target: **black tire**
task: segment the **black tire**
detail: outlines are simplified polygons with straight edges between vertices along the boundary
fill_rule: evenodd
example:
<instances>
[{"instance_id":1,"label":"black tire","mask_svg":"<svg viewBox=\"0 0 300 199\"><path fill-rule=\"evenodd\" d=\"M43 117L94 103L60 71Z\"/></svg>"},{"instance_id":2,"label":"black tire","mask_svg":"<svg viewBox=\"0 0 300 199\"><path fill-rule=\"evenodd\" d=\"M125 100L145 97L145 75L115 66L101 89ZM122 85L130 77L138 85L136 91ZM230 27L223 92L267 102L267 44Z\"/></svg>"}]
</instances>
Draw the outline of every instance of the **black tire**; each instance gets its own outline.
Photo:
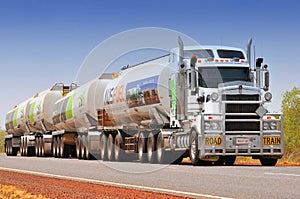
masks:
<instances>
[{"instance_id":1,"label":"black tire","mask_svg":"<svg viewBox=\"0 0 300 199\"><path fill-rule=\"evenodd\" d=\"M197 166L199 163L199 158L198 141L198 136L197 132L193 129L191 133L191 140L190 144L191 142L190 149L190 159L192 163L193 166Z\"/></svg>"},{"instance_id":2,"label":"black tire","mask_svg":"<svg viewBox=\"0 0 300 199\"><path fill-rule=\"evenodd\" d=\"M120 133L118 133L115 138L114 145L114 152L115 160L118 161L124 161L125 159L125 155L126 155L124 150L123 149L123 141L122 137Z\"/></svg>"},{"instance_id":3,"label":"black tire","mask_svg":"<svg viewBox=\"0 0 300 199\"><path fill-rule=\"evenodd\" d=\"M278 159L269 158L265 158L261 157L260 160L262 166L275 166L278 160Z\"/></svg>"},{"instance_id":4,"label":"black tire","mask_svg":"<svg viewBox=\"0 0 300 199\"><path fill-rule=\"evenodd\" d=\"M159 164L163 164L165 161L165 155L164 142L162 133L159 133L156 140L156 155L157 161Z\"/></svg>"},{"instance_id":5,"label":"black tire","mask_svg":"<svg viewBox=\"0 0 300 199\"><path fill-rule=\"evenodd\" d=\"M112 134L109 134L107 142L107 157L109 161L113 161L115 160L114 149L114 138Z\"/></svg>"},{"instance_id":6,"label":"black tire","mask_svg":"<svg viewBox=\"0 0 300 199\"><path fill-rule=\"evenodd\" d=\"M10 155L14 156L17 156L19 149L18 147L12 147L12 154Z\"/></svg>"},{"instance_id":7,"label":"black tire","mask_svg":"<svg viewBox=\"0 0 300 199\"><path fill-rule=\"evenodd\" d=\"M104 134L103 134L100 139L100 156L103 161L107 161L107 136Z\"/></svg>"},{"instance_id":8,"label":"black tire","mask_svg":"<svg viewBox=\"0 0 300 199\"><path fill-rule=\"evenodd\" d=\"M148 137L147 144L147 156L149 163L153 163L151 164L157 163L156 150L156 140L154 134L151 132Z\"/></svg>"},{"instance_id":9,"label":"black tire","mask_svg":"<svg viewBox=\"0 0 300 199\"><path fill-rule=\"evenodd\" d=\"M146 140L145 136L143 132L141 132L139 136L138 143L138 158L141 163L146 163L147 161L146 148L147 150L146 145Z\"/></svg>"},{"instance_id":10,"label":"black tire","mask_svg":"<svg viewBox=\"0 0 300 199\"><path fill-rule=\"evenodd\" d=\"M82 158L81 153L81 140L79 135L76 139L76 144L75 142L76 146L76 155L77 159L81 159Z\"/></svg>"},{"instance_id":11,"label":"black tire","mask_svg":"<svg viewBox=\"0 0 300 199\"><path fill-rule=\"evenodd\" d=\"M9 141L7 140L5 140L5 151L7 156L10 156L9 151Z\"/></svg>"}]
</instances>

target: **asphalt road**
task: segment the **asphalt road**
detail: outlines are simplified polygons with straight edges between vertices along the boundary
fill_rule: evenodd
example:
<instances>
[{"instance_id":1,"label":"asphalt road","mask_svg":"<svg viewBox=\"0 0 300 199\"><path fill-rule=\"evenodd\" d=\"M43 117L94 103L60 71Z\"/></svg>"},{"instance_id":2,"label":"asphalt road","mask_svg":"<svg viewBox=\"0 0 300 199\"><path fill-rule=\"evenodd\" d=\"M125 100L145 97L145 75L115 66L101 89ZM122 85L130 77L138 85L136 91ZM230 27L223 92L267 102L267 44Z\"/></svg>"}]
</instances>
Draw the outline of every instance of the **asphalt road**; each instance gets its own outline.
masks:
<instances>
[{"instance_id":1,"label":"asphalt road","mask_svg":"<svg viewBox=\"0 0 300 199\"><path fill-rule=\"evenodd\" d=\"M128 185L133 188L146 189L162 192L167 190L171 192L177 191L178 194L184 194L191 193L190 196L199 197L224 198L294 198L300 198L300 167L273 167L251 166L233 166L229 167L223 166L200 166L194 167L188 164L180 165L161 165L143 164L135 162L115 162L91 161L72 159L41 158L33 157L8 157L5 155L0 155L0 167L51 174L59 176L67 176L75 179L85 179L102 183L111 182L117 185Z\"/></svg>"}]
</instances>

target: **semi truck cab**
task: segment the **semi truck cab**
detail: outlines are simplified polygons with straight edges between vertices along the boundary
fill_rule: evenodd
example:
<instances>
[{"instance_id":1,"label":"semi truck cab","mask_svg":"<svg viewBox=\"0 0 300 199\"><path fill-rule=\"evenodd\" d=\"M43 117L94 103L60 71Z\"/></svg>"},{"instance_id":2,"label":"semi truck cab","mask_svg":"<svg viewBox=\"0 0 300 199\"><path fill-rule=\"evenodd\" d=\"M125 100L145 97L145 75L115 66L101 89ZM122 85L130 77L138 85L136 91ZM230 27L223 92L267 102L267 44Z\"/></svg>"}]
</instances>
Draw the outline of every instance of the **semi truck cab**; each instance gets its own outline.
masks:
<instances>
[{"instance_id":1,"label":"semi truck cab","mask_svg":"<svg viewBox=\"0 0 300 199\"><path fill-rule=\"evenodd\" d=\"M177 136L176 143L180 143L181 147L189 147L190 158L193 164L197 164L202 160L207 160L216 161L217 164L225 164L229 165L234 163L236 156L250 156L255 159L260 159L262 165L275 165L278 159L282 157L283 153L283 118L281 114L270 113L265 106L271 102L272 95L269 91L269 73L267 64L262 66L263 58L257 58L255 67L251 68L250 55L251 43L248 45L247 56L243 49L223 46L198 46L184 47L179 43L179 48L173 49L170 55L170 66L179 68L177 72L170 77L170 99L171 103L170 124L170 128L181 128L190 135L190 139L186 141L185 136Z\"/></svg>"}]
</instances>

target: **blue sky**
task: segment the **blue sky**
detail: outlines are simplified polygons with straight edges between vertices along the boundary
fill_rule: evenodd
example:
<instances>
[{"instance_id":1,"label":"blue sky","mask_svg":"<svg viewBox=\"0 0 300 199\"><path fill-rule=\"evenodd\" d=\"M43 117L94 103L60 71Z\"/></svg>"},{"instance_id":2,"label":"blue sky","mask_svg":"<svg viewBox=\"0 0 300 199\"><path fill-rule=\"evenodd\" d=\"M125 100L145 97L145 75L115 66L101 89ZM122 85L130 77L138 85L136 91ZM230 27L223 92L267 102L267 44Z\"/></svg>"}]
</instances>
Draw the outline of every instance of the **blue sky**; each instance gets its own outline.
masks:
<instances>
[{"instance_id":1,"label":"blue sky","mask_svg":"<svg viewBox=\"0 0 300 199\"><path fill-rule=\"evenodd\" d=\"M0 0L0 60L1 74L0 83L1 89L0 124L3 129L6 112L19 103L32 96L37 92L47 89L56 82L63 82L67 84L74 81L81 64L90 51L102 41L115 34L129 29L145 27L160 27L172 29L188 35L196 40L201 44L212 44L245 47L249 37L253 37L257 56L263 56L271 71L271 90L274 100L273 104L270 108L275 111L280 111L280 105L282 94L285 90L290 90L295 86L300 87L300 68L297 60L300 56L299 44L300 26L300 3L296 1L269 1L263 0L243 1L239 0L215 1L210 0L204 1L154 1L115 1L111 0L95 1L61 1L29 0L25 1L15 0Z\"/></svg>"}]
</instances>

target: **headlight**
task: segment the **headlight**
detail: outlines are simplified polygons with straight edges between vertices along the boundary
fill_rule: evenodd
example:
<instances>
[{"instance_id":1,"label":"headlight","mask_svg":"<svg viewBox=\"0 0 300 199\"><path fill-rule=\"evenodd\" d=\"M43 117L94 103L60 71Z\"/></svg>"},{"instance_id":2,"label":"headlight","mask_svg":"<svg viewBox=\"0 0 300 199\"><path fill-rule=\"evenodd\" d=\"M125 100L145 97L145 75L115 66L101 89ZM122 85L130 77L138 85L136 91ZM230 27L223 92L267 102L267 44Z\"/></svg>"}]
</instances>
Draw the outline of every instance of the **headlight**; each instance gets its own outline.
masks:
<instances>
[{"instance_id":1,"label":"headlight","mask_svg":"<svg viewBox=\"0 0 300 199\"><path fill-rule=\"evenodd\" d=\"M208 131L211 130L216 131L217 130L221 130L221 126L219 122L212 122L214 121L211 122L205 121L204 125L204 129Z\"/></svg>"},{"instance_id":2,"label":"headlight","mask_svg":"<svg viewBox=\"0 0 300 199\"><path fill-rule=\"evenodd\" d=\"M266 101L270 101L272 98L272 94L270 92L266 92L268 93L265 93L265 97Z\"/></svg>"},{"instance_id":3,"label":"headlight","mask_svg":"<svg viewBox=\"0 0 300 199\"><path fill-rule=\"evenodd\" d=\"M211 98L213 101L217 101L219 96L218 95L216 92L214 92L211 94Z\"/></svg>"},{"instance_id":4,"label":"headlight","mask_svg":"<svg viewBox=\"0 0 300 199\"><path fill-rule=\"evenodd\" d=\"M277 128L277 122L271 122L270 125L271 130L276 130Z\"/></svg>"},{"instance_id":5,"label":"headlight","mask_svg":"<svg viewBox=\"0 0 300 199\"><path fill-rule=\"evenodd\" d=\"M218 130L219 128L219 126L217 122L212 122L211 125L212 130Z\"/></svg>"},{"instance_id":6,"label":"headlight","mask_svg":"<svg viewBox=\"0 0 300 199\"><path fill-rule=\"evenodd\" d=\"M277 122L264 122L263 125L263 129L266 130L276 130L277 128Z\"/></svg>"},{"instance_id":7,"label":"headlight","mask_svg":"<svg viewBox=\"0 0 300 199\"><path fill-rule=\"evenodd\" d=\"M210 130L210 126L211 126L209 122L205 122L204 125L205 130Z\"/></svg>"},{"instance_id":8,"label":"headlight","mask_svg":"<svg viewBox=\"0 0 300 199\"><path fill-rule=\"evenodd\" d=\"M265 122L263 124L263 129L265 130L269 130L269 123Z\"/></svg>"}]
</instances>

